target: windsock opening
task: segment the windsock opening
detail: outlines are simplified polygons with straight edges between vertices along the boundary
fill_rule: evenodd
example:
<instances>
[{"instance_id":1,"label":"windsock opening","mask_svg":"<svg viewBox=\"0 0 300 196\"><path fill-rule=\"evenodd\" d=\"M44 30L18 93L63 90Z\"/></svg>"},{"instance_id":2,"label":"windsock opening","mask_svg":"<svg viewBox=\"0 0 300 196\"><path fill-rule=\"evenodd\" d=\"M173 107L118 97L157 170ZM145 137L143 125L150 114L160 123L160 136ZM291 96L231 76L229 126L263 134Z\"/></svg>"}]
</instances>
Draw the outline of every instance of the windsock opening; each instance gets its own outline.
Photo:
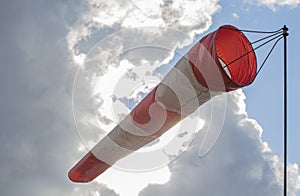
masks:
<instances>
[{"instance_id":1,"label":"windsock opening","mask_svg":"<svg viewBox=\"0 0 300 196\"><path fill-rule=\"evenodd\" d=\"M251 44L244 34L236 28L230 25L226 25L219 28L216 35L215 40L216 54L221 65L226 74L233 82L242 87L248 85L252 83L256 75L256 69L257 65L256 56L254 52Z\"/></svg>"},{"instance_id":2,"label":"windsock opening","mask_svg":"<svg viewBox=\"0 0 300 196\"><path fill-rule=\"evenodd\" d=\"M255 78L257 70L257 62L255 53L251 44L244 34L238 29L230 25L224 25L215 31L210 33L201 39L199 42L194 45L188 53L188 58L192 66L194 74L198 81L204 86L213 91L231 91L251 84Z\"/></svg>"}]
</instances>

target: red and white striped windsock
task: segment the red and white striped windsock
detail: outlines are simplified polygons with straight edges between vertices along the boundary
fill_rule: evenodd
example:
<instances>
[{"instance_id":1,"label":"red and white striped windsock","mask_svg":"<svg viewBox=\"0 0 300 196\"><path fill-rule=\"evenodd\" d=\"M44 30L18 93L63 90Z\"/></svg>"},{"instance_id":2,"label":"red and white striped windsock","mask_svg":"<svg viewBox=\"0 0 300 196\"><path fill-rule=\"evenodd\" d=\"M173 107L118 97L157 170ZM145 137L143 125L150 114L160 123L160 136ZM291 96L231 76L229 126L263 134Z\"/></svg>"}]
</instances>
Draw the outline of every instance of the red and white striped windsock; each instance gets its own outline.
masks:
<instances>
[{"instance_id":1,"label":"red and white striped windsock","mask_svg":"<svg viewBox=\"0 0 300 196\"><path fill-rule=\"evenodd\" d=\"M162 81L132 110L130 114L107 135L70 170L69 177L73 182L89 182L95 178L119 160L149 143L164 133L182 119L192 113L200 106L212 98L212 96L237 89L252 83L256 75L256 57L254 52L248 52L253 50L252 46L243 33L233 26L225 25L204 37L191 48L176 64Z\"/></svg>"}]
</instances>

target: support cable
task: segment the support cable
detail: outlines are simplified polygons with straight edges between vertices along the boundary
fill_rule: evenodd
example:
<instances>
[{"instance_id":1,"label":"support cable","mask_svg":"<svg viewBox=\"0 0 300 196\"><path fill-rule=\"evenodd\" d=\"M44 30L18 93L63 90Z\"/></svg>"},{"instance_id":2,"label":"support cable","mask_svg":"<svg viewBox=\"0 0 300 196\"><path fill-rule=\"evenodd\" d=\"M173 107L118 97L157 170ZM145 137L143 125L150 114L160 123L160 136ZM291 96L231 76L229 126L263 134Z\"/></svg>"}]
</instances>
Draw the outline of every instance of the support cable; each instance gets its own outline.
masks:
<instances>
[{"instance_id":1,"label":"support cable","mask_svg":"<svg viewBox=\"0 0 300 196\"><path fill-rule=\"evenodd\" d=\"M281 33L280 35L278 35L275 37L274 37L271 39L261 44L253 49L249 51L237 58L230 62L224 66L222 67L225 68L232 64L240 59L244 57L250 53L253 52L259 48L278 38L283 36L282 35Z\"/></svg>"},{"instance_id":2,"label":"support cable","mask_svg":"<svg viewBox=\"0 0 300 196\"><path fill-rule=\"evenodd\" d=\"M254 76L254 80L258 75L265 64L270 55L277 44L283 37L279 37L273 45L269 52L265 58L263 62L260 67L256 73L255 78Z\"/></svg>"}]
</instances>

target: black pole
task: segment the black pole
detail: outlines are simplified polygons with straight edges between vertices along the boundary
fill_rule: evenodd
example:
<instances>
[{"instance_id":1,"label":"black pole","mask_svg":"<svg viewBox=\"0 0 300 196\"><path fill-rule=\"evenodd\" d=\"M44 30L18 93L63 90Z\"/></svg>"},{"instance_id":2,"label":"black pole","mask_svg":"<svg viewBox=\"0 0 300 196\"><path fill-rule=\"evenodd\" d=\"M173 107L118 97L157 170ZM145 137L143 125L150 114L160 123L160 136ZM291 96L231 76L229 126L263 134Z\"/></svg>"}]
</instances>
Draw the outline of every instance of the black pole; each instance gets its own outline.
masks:
<instances>
[{"instance_id":1,"label":"black pole","mask_svg":"<svg viewBox=\"0 0 300 196\"><path fill-rule=\"evenodd\" d=\"M284 170L283 195L286 196L288 195L288 175L287 168L288 164L287 159L287 147L288 149L287 141L288 137L287 130L287 36L289 35L287 31L288 31L288 29L285 24L283 28L282 27L283 32L284 42L284 101L283 99L284 103L284 139Z\"/></svg>"}]
</instances>

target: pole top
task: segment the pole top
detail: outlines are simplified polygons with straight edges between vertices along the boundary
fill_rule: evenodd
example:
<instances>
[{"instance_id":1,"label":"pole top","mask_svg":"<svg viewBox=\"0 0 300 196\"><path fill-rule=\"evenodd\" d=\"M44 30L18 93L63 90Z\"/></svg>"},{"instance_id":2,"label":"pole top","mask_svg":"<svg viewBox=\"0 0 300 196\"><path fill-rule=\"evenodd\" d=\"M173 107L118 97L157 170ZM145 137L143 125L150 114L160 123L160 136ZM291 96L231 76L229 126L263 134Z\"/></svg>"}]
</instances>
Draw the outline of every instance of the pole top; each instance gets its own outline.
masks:
<instances>
[{"instance_id":1,"label":"pole top","mask_svg":"<svg viewBox=\"0 0 300 196\"><path fill-rule=\"evenodd\" d=\"M289 35L288 30L289 30L286 26L285 24L282 29L283 31L283 36L285 37Z\"/></svg>"}]
</instances>

